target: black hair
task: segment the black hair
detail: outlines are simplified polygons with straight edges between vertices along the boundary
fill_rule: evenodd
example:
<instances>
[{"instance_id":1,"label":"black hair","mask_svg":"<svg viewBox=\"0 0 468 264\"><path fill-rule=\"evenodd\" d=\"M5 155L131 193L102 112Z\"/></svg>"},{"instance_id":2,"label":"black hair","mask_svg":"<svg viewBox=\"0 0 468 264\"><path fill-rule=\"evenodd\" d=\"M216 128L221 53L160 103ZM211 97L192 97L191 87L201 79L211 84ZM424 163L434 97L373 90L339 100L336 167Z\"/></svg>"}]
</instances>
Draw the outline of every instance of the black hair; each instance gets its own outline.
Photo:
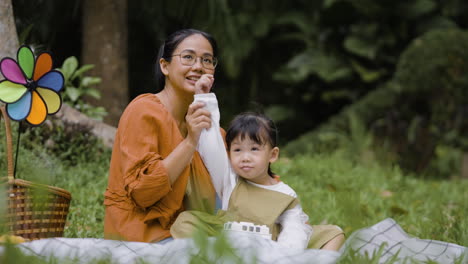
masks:
<instances>
[{"instance_id":1,"label":"black hair","mask_svg":"<svg viewBox=\"0 0 468 264\"><path fill-rule=\"evenodd\" d=\"M226 133L226 140L228 151L231 147L232 141L238 137L242 140L247 137L252 140L258 144L262 145L269 144L272 148L277 147L278 135L278 131L276 126L272 120L264 114L253 112L246 112L236 116L231 122L229 127ZM273 178L275 174L271 170L269 163L268 170L268 174Z\"/></svg>"},{"instance_id":2,"label":"black hair","mask_svg":"<svg viewBox=\"0 0 468 264\"><path fill-rule=\"evenodd\" d=\"M205 32L199 30L193 29L183 29L175 32L168 36L164 42L159 49L157 59L155 63L156 78L157 86L157 90L160 91L164 88L165 84L165 76L162 72L159 62L161 58L162 58L169 62L172 60L172 56L174 51L183 40L190 36L195 34L199 34L206 38L210 43L212 47L213 51L213 56L217 58L217 44L215 39L209 34Z\"/></svg>"}]
</instances>

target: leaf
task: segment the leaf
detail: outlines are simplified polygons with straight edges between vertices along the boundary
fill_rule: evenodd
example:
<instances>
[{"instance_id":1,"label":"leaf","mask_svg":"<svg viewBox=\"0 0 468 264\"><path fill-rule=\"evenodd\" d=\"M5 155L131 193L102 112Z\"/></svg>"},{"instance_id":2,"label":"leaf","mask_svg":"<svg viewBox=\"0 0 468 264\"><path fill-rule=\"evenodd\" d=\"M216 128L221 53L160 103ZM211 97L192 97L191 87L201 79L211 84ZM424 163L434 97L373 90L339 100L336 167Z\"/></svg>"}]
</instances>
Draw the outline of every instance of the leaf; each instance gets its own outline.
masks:
<instances>
[{"instance_id":1,"label":"leaf","mask_svg":"<svg viewBox=\"0 0 468 264\"><path fill-rule=\"evenodd\" d=\"M107 114L107 112L104 107L98 106L99 107L94 107L87 110L86 113L87 115L96 120L102 121L103 119Z\"/></svg>"},{"instance_id":2,"label":"leaf","mask_svg":"<svg viewBox=\"0 0 468 264\"><path fill-rule=\"evenodd\" d=\"M75 79L77 77L82 77L82 74L87 71L94 68L94 65L92 64L87 64L85 65L84 65L75 71L72 77L72 79Z\"/></svg>"},{"instance_id":3,"label":"leaf","mask_svg":"<svg viewBox=\"0 0 468 264\"><path fill-rule=\"evenodd\" d=\"M417 28L418 32L422 33L437 29L443 29L456 28L458 27L456 23L452 20L449 18L441 16L435 16L423 21L418 24Z\"/></svg>"},{"instance_id":4,"label":"leaf","mask_svg":"<svg viewBox=\"0 0 468 264\"><path fill-rule=\"evenodd\" d=\"M294 117L294 110L283 105L272 105L265 109L265 114L268 116L277 123L278 123L284 120L289 119Z\"/></svg>"},{"instance_id":5,"label":"leaf","mask_svg":"<svg viewBox=\"0 0 468 264\"><path fill-rule=\"evenodd\" d=\"M354 92L347 89L336 89L338 90L325 91L322 93L321 98L323 101L327 102L331 102L334 100L341 99L345 99L352 100L356 97L354 93L352 93Z\"/></svg>"},{"instance_id":6,"label":"leaf","mask_svg":"<svg viewBox=\"0 0 468 264\"><path fill-rule=\"evenodd\" d=\"M65 90L66 95L69 97L72 102L76 102L81 95L81 93L79 89L75 87L67 87Z\"/></svg>"},{"instance_id":7,"label":"leaf","mask_svg":"<svg viewBox=\"0 0 468 264\"><path fill-rule=\"evenodd\" d=\"M269 14L263 14L259 16L258 15L256 22L257 23L251 23L252 31L254 37L259 38L264 37L269 31L271 26L271 22L275 20L271 18Z\"/></svg>"},{"instance_id":8,"label":"leaf","mask_svg":"<svg viewBox=\"0 0 468 264\"><path fill-rule=\"evenodd\" d=\"M97 77L83 77L81 81L80 87L88 87L95 84L99 84L101 82L101 78Z\"/></svg>"},{"instance_id":9,"label":"leaf","mask_svg":"<svg viewBox=\"0 0 468 264\"><path fill-rule=\"evenodd\" d=\"M313 60L310 56L309 52L305 51L295 56L287 63L285 67L279 71L274 74L273 77L276 80L295 83L300 82L306 79L310 75L312 71L310 63Z\"/></svg>"},{"instance_id":10,"label":"leaf","mask_svg":"<svg viewBox=\"0 0 468 264\"><path fill-rule=\"evenodd\" d=\"M326 0L324 1L323 2L323 8L327 9L328 8L329 8L334 4L337 2L343 1L341 0Z\"/></svg>"},{"instance_id":11,"label":"leaf","mask_svg":"<svg viewBox=\"0 0 468 264\"><path fill-rule=\"evenodd\" d=\"M100 93L97 89L91 88L87 89L86 89L84 93L85 94L92 97L96 99L100 99L101 98L101 94Z\"/></svg>"},{"instance_id":12,"label":"leaf","mask_svg":"<svg viewBox=\"0 0 468 264\"><path fill-rule=\"evenodd\" d=\"M377 18L383 14L387 12L385 5L382 5L381 1L369 0L347 0L348 3L352 4L357 13L358 13L363 16L368 17L373 17Z\"/></svg>"},{"instance_id":13,"label":"leaf","mask_svg":"<svg viewBox=\"0 0 468 264\"><path fill-rule=\"evenodd\" d=\"M336 56L329 54L331 55L321 53L316 57L316 61L313 69L320 78L329 83L336 81L345 79L351 76L352 72L351 68L344 63L341 59Z\"/></svg>"},{"instance_id":14,"label":"leaf","mask_svg":"<svg viewBox=\"0 0 468 264\"><path fill-rule=\"evenodd\" d=\"M356 35L352 35L350 36L349 36L345 39L344 44L345 49L354 54L371 60L375 59L375 58L378 48L374 41L369 41Z\"/></svg>"},{"instance_id":15,"label":"leaf","mask_svg":"<svg viewBox=\"0 0 468 264\"><path fill-rule=\"evenodd\" d=\"M327 54L322 51L310 48L294 57L289 61L285 67L273 75L274 79L282 81L295 82L300 82L304 80L312 74L315 74L326 82L329 83L340 80L346 79L352 75L352 69L347 65L338 57L333 54Z\"/></svg>"},{"instance_id":16,"label":"leaf","mask_svg":"<svg viewBox=\"0 0 468 264\"><path fill-rule=\"evenodd\" d=\"M274 24L279 25L293 25L297 27L302 33L308 37L312 36L313 33L317 32L317 29L311 21L310 17L306 17L304 13L300 12L290 12L285 15L282 16L275 21Z\"/></svg>"},{"instance_id":17,"label":"leaf","mask_svg":"<svg viewBox=\"0 0 468 264\"><path fill-rule=\"evenodd\" d=\"M437 4L435 1L431 0L417 0L413 1L409 1L404 3L399 9L400 16L409 19L415 19L427 14L431 12L436 8L437 8Z\"/></svg>"},{"instance_id":18,"label":"leaf","mask_svg":"<svg viewBox=\"0 0 468 264\"><path fill-rule=\"evenodd\" d=\"M60 69L64 76L65 80L73 80L71 77L78 66L78 61L76 57L72 56L68 58L64 61L64 62L61 69Z\"/></svg>"},{"instance_id":19,"label":"leaf","mask_svg":"<svg viewBox=\"0 0 468 264\"><path fill-rule=\"evenodd\" d=\"M358 73L360 77L364 82L369 83L376 81L385 74L385 70L370 70L366 68L354 60L353 61L352 59L351 64L354 70Z\"/></svg>"}]
</instances>

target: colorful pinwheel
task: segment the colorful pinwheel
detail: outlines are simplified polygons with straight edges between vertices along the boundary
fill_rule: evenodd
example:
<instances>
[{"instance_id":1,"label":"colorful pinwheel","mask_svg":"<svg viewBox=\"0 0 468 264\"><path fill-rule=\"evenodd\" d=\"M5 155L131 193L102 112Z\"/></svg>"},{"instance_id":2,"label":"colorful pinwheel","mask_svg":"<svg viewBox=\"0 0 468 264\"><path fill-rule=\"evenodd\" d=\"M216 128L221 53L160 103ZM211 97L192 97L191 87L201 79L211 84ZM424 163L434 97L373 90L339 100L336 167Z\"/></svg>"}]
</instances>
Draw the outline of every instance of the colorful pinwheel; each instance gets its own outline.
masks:
<instances>
[{"instance_id":1,"label":"colorful pinwheel","mask_svg":"<svg viewBox=\"0 0 468 264\"><path fill-rule=\"evenodd\" d=\"M22 46L18 49L17 58L17 62L9 57L3 58L0 62L0 70L6 80L0 81L0 101L5 103L8 116L13 120L18 121L25 120L32 125L39 125L44 122L48 114L54 114L58 112L61 107L62 101L58 92L62 90L64 83L64 78L61 72L52 69L52 56L48 53L41 53L36 59L30 47Z\"/></svg>"}]
</instances>

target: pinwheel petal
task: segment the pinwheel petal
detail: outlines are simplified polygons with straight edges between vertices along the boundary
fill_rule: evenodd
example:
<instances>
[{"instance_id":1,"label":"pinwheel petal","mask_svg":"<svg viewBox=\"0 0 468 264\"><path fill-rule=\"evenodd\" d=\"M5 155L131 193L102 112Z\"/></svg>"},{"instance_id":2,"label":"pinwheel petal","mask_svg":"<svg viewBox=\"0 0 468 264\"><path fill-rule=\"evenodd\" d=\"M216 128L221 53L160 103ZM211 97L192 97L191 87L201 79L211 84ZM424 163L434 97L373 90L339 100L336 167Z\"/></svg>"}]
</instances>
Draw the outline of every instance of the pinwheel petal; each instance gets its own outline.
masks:
<instances>
[{"instance_id":1,"label":"pinwheel petal","mask_svg":"<svg viewBox=\"0 0 468 264\"><path fill-rule=\"evenodd\" d=\"M8 80L15 83L22 84L26 84L26 80L24 75L21 69L17 63L13 59L9 58L4 58L0 63L0 70L4 77Z\"/></svg>"},{"instance_id":2,"label":"pinwheel petal","mask_svg":"<svg viewBox=\"0 0 468 264\"><path fill-rule=\"evenodd\" d=\"M37 81L40 78L46 73L52 70L52 58L50 54L48 53L41 53L37 59L37 60L34 71L34 77L33 79Z\"/></svg>"},{"instance_id":3,"label":"pinwheel petal","mask_svg":"<svg viewBox=\"0 0 468 264\"><path fill-rule=\"evenodd\" d=\"M64 80L63 74L57 71L53 70L52 70L41 77L37 82L37 86L48 88L58 92L63 88Z\"/></svg>"},{"instance_id":4,"label":"pinwheel petal","mask_svg":"<svg viewBox=\"0 0 468 264\"><path fill-rule=\"evenodd\" d=\"M16 102L11 104L7 104L6 109L9 116L12 120L18 121L22 120L26 118L30 112L31 108L31 93L27 92L21 99Z\"/></svg>"},{"instance_id":5,"label":"pinwheel petal","mask_svg":"<svg viewBox=\"0 0 468 264\"><path fill-rule=\"evenodd\" d=\"M45 121L47 114L47 108L44 102L37 92L34 91L30 94L32 94L32 103L31 110L29 114L26 119L26 121L32 125L39 125Z\"/></svg>"},{"instance_id":6,"label":"pinwheel petal","mask_svg":"<svg viewBox=\"0 0 468 264\"><path fill-rule=\"evenodd\" d=\"M18 63L21 68L28 79L32 79L34 67L34 63L35 59L34 60L34 55L30 48L26 46L22 46L18 51Z\"/></svg>"},{"instance_id":7,"label":"pinwheel petal","mask_svg":"<svg viewBox=\"0 0 468 264\"><path fill-rule=\"evenodd\" d=\"M0 82L0 101L4 102L5 103L11 103L15 102L21 98L27 90L27 88L23 85L22 85L5 80Z\"/></svg>"},{"instance_id":8,"label":"pinwheel petal","mask_svg":"<svg viewBox=\"0 0 468 264\"><path fill-rule=\"evenodd\" d=\"M60 109L61 105L61 98L59 94L52 90L38 87L36 91L38 92L44 101L47 107L48 114L55 114Z\"/></svg>"}]
</instances>

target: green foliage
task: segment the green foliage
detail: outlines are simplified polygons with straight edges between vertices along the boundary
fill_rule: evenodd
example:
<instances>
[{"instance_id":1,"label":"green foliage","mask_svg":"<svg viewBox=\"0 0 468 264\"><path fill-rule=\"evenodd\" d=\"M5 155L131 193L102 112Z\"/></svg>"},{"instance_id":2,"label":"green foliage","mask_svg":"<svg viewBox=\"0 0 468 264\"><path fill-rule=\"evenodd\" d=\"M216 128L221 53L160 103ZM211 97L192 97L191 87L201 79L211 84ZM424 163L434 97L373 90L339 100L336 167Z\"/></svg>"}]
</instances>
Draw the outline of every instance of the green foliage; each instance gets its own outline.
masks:
<instances>
[{"instance_id":1,"label":"green foliage","mask_svg":"<svg viewBox=\"0 0 468 264\"><path fill-rule=\"evenodd\" d=\"M401 158L402 166L421 172L425 170L437 154L435 150L442 148L457 148L461 150L468 150L467 139L468 123L465 119L468 102L468 44L468 32L457 30L436 30L428 33L413 41L409 47L402 54L398 64L394 79L396 91L398 95L398 109L394 106L392 112L385 114L379 125L379 135L390 138ZM395 128L395 118L402 123L399 128ZM399 141L400 147L395 143Z\"/></svg>"},{"instance_id":2,"label":"green foliage","mask_svg":"<svg viewBox=\"0 0 468 264\"><path fill-rule=\"evenodd\" d=\"M372 148L376 150L383 148L382 155L378 159L397 163L406 169L418 172L418 175L445 178L453 176L459 170L459 152L465 150L468 141L466 137L468 124L463 117L466 113L468 102L468 64L468 33L459 29L431 31L414 40L403 53L397 65L397 69L394 79L374 90L315 130L290 143L285 149L288 154L309 153L322 150L320 146L341 136L352 133L352 126L346 125L350 112L357 116L366 130L375 138ZM365 140L365 136L352 137L351 142ZM332 147L339 145L339 142L332 142ZM450 154L443 150L450 149L454 151Z\"/></svg>"},{"instance_id":3,"label":"green foliage","mask_svg":"<svg viewBox=\"0 0 468 264\"><path fill-rule=\"evenodd\" d=\"M57 119L47 120L43 126L35 127L26 127L21 130L21 145L25 148L35 152L38 149L45 152L38 155L44 156L45 154L53 156L61 161L63 165L73 166L93 160L100 160L110 152L90 131L90 128L80 124L65 123Z\"/></svg>"},{"instance_id":4,"label":"green foliage","mask_svg":"<svg viewBox=\"0 0 468 264\"><path fill-rule=\"evenodd\" d=\"M382 162L382 155L377 155L380 153L385 153L385 147L377 148L373 145L375 140L373 135L367 128L367 124L364 119L366 116L361 115L360 110L365 108L360 103L348 108L341 115L337 116L322 127L302 136L298 139L287 144L281 151L287 155L292 156L309 153L327 153L333 151L338 151L347 156L351 161L360 162L376 162L378 157ZM387 154L385 158L390 158Z\"/></svg>"},{"instance_id":5,"label":"green foliage","mask_svg":"<svg viewBox=\"0 0 468 264\"><path fill-rule=\"evenodd\" d=\"M1 245L4 246L4 250L0 254L0 262L3 263L11 263L26 264L33 263L42 264L51 263L53 262L48 262L38 257L34 256L30 256L26 255L23 253L17 248L12 244L8 243Z\"/></svg>"},{"instance_id":6,"label":"green foliage","mask_svg":"<svg viewBox=\"0 0 468 264\"><path fill-rule=\"evenodd\" d=\"M417 237L452 242L457 244L466 245L468 238L468 220L461 215L468 209L468 205L465 201L468 197L466 190L468 182L460 180L451 181L424 180L405 174L398 166L379 165L375 163L355 162L350 160L348 155L343 155L346 151L341 150L327 154L323 153L310 156L298 156L293 159L283 158L277 163L273 164L273 170L282 176L282 180L296 190L306 213L310 216L310 223L329 223L336 224L342 227L348 235L361 228L369 226L388 217L395 219L408 233Z\"/></svg>"},{"instance_id":7,"label":"green foliage","mask_svg":"<svg viewBox=\"0 0 468 264\"><path fill-rule=\"evenodd\" d=\"M101 96L99 91L95 88L93 86L101 82L101 78L97 77L85 76L86 72L92 69L95 65L87 64L79 67L78 61L76 57L72 56L65 60L61 68L57 69L63 73L65 81L63 101L83 113L97 120L102 120L107 113L103 107L96 107L89 104L85 101L85 97L91 97L99 100Z\"/></svg>"},{"instance_id":8,"label":"green foliage","mask_svg":"<svg viewBox=\"0 0 468 264\"><path fill-rule=\"evenodd\" d=\"M323 5L309 17L299 16L295 18L285 19L291 14L287 13L278 19L281 23L296 26L297 32L288 34L295 35L294 39L303 43L305 48L300 52L295 54L275 75L276 79L285 82L303 84L310 76L315 75L328 84L335 88L337 81L352 83L351 87L358 87L368 83L381 83L387 80L403 47L415 36L411 32L412 27L418 29L418 34L437 28L457 27L455 23L448 17L440 16L441 9L435 1L429 0L385 2L337 0L339 1L323 1ZM308 21L307 26L304 26L304 21Z\"/></svg>"},{"instance_id":9,"label":"green foliage","mask_svg":"<svg viewBox=\"0 0 468 264\"><path fill-rule=\"evenodd\" d=\"M432 92L439 96L448 94L452 97L459 97L466 94L464 90L468 83L468 78L466 73L468 70L468 53L467 49L468 33L465 31L453 29L451 30L440 30L432 31L414 40L402 54L396 68L395 77L395 81L401 85L400 92L409 92L423 94ZM453 98L454 99L462 100L464 99Z\"/></svg>"},{"instance_id":10,"label":"green foliage","mask_svg":"<svg viewBox=\"0 0 468 264\"><path fill-rule=\"evenodd\" d=\"M96 161L90 161L86 163L82 163L78 166L68 167L62 167L58 174L59 180L56 182L72 193L72 200L65 230L65 237L86 237L103 238L104 218L104 194L107 184L108 171L110 158L110 153L104 153L100 159Z\"/></svg>"},{"instance_id":11,"label":"green foliage","mask_svg":"<svg viewBox=\"0 0 468 264\"><path fill-rule=\"evenodd\" d=\"M367 252L363 255L358 252L351 247L350 247L345 251L337 262L337 263L341 264L348 263L363 263L376 264L380 263L385 264L402 263L396 258L398 258L398 254L396 254L391 258L384 262L381 262L380 258L384 252L385 247L385 243L381 245L379 249L370 256Z\"/></svg>"},{"instance_id":12,"label":"green foliage","mask_svg":"<svg viewBox=\"0 0 468 264\"><path fill-rule=\"evenodd\" d=\"M274 77L276 80L295 83L303 81L312 74L316 75L329 84L339 80L349 78L352 74L352 69L344 64L340 58L332 54L327 54L323 52L311 49L298 55L291 59L285 66L285 70L277 73Z\"/></svg>"}]
</instances>

